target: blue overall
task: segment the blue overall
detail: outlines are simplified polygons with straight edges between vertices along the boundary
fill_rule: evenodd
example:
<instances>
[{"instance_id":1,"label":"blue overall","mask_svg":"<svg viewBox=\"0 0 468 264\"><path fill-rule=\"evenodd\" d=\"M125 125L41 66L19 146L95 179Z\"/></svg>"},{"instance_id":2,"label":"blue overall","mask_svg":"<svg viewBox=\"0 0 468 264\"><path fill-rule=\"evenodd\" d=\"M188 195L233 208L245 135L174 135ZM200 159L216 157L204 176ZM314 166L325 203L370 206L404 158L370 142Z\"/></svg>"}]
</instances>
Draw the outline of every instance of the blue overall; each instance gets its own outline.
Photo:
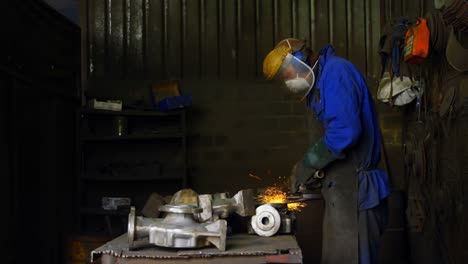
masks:
<instances>
[{"instance_id":1,"label":"blue overall","mask_svg":"<svg viewBox=\"0 0 468 264\"><path fill-rule=\"evenodd\" d=\"M307 97L307 106L313 110L325 129L324 142L328 149L337 159L325 168L326 180L322 189L326 204L324 224L324 246L322 254L322 263L358 263L362 264L377 263L378 242L386 224L386 205L385 201L390 192L390 186L387 174L383 171L377 168L380 158L380 134L374 105L365 80L358 70L351 62L336 56L333 47L327 46L319 52L320 58L316 84ZM340 251L340 247L345 247L350 249Z\"/></svg>"}]
</instances>

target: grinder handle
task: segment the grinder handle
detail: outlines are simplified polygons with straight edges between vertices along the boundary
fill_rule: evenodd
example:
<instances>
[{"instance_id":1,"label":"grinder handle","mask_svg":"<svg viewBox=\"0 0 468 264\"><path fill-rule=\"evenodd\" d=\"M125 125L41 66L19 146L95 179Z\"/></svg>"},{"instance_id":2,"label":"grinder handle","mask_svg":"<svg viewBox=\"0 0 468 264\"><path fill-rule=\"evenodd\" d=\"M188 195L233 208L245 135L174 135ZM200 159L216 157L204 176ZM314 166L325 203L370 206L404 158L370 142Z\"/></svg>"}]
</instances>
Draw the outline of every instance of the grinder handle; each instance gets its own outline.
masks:
<instances>
[{"instance_id":1,"label":"grinder handle","mask_svg":"<svg viewBox=\"0 0 468 264\"><path fill-rule=\"evenodd\" d=\"M325 174L323 170L318 170L314 173L313 178L318 179L323 179L325 176Z\"/></svg>"}]
</instances>

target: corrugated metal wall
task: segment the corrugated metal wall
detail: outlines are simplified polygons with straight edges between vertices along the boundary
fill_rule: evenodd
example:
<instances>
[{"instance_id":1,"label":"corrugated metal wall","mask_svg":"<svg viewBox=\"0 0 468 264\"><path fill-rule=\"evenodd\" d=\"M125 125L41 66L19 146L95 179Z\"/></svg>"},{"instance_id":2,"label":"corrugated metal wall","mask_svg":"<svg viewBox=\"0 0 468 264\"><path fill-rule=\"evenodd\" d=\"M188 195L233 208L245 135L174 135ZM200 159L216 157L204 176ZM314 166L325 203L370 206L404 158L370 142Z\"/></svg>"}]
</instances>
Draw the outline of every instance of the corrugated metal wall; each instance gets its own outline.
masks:
<instances>
[{"instance_id":1,"label":"corrugated metal wall","mask_svg":"<svg viewBox=\"0 0 468 264\"><path fill-rule=\"evenodd\" d=\"M405 16L403 17L413 18L417 16L423 16L429 10L434 9L434 0L415 0L411 1L399 0L382 0L382 9L384 16L385 21L387 21L393 17Z\"/></svg>"},{"instance_id":2,"label":"corrugated metal wall","mask_svg":"<svg viewBox=\"0 0 468 264\"><path fill-rule=\"evenodd\" d=\"M225 79L254 79L262 77L262 61L267 52L281 39L292 36L309 40L313 49L318 49L327 43L333 43L339 55L350 58L369 77L376 77L378 62L377 46L380 28L380 2L368 0L330 0L326 1L312 0L128 0L82 0L82 9L86 12L85 23L83 27L86 46L84 59L86 60L88 79L99 78L110 79L206 79L210 78Z\"/></svg>"}]
</instances>

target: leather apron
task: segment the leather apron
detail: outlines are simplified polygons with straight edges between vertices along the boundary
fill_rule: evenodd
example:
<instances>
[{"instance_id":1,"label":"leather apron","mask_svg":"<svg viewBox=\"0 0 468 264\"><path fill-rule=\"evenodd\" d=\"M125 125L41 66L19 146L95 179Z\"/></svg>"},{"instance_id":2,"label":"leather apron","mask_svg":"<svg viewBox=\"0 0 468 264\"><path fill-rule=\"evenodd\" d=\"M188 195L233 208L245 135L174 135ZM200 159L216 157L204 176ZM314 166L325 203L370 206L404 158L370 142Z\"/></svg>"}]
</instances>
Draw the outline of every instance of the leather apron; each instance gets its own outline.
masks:
<instances>
[{"instance_id":1,"label":"leather apron","mask_svg":"<svg viewBox=\"0 0 468 264\"><path fill-rule=\"evenodd\" d=\"M325 202L325 209L323 221L323 227L322 264L359 264L358 209L358 176L354 165L351 158L348 157L342 160L336 160L324 169L325 177L322 183L322 192Z\"/></svg>"}]
</instances>

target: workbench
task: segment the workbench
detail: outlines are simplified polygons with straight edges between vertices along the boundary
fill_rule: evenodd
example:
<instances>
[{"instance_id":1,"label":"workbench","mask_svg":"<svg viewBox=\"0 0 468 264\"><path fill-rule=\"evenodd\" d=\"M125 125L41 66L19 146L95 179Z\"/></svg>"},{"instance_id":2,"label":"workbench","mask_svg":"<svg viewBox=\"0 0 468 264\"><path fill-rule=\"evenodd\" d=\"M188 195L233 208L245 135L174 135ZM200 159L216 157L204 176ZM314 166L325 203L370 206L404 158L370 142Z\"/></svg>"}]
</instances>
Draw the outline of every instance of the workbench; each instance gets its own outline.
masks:
<instances>
[{"instance_id":1,"label":"workbench","mask_svg":"<svg viewBox=\"0 0 468 264\"><path fill-rule=\"evenodd\" d=\"M127 241L127 233L112 240L91 252L91 260L95 261L99 259L104 264L111 264L115 263L124 264L134 264L139 263L143 264L158 263L240 263L244 264L259 263L302 263L302 253L294 236L290 235L278 235L270 237L261 237L256 235L244 234L233 234L228 236L226 242L226 251L221 251L214 247L209 247L197 249L184 249L164 248L153 245L139 246L138 243L142 245L147 244L147 240L138 241L134 246L138 249L129 250L129 245Z\"/></svg>"}]
</instances>

